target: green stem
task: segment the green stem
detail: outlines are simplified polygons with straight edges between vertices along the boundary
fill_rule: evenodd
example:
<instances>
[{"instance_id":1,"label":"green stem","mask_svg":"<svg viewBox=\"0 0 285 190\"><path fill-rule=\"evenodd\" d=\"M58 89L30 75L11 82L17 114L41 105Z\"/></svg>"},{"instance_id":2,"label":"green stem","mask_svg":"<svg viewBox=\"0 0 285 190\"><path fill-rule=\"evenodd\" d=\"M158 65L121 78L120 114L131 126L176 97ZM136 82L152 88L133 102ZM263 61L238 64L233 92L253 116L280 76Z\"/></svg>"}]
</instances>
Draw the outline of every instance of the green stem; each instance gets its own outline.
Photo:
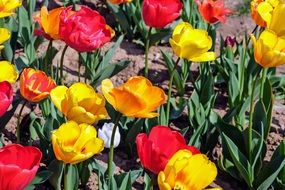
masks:
<instances>
[{"instance_id":1,"label":"green stem","mask_svg":"<svg viewBox=\"0 0 285 190\"><path fill-rule=\"evenodd\" d=\"M145 53L145 63L144 76L147 77L148 77L148 57L150 45L150 39L152 27L150 27L148 32L146 40Z\"/></svg>"},{"instance_id":2,"label":"green stem","mask_svg":"<svg viewBox=\"0 0 285 190\"><path fill-rule=\"evenodd\" d=\"M63 49L60 61L60 77L61 85L65 84L64 83L63 80L64 82L63 74L63 70L64 56L68 47L68 45L65 45L64 49Z\"/></svg>"},{"instance_id":3,"label":"green stem","mask_svg":"<svg viewBox=\"0 0 285 190\"><path fill-rule=\"evenodd\" d=\"M79 60L78 65L78 82L80 82L80 74L81 62Z\"/></svg>"},{"instance_id":4,"label":"green stem","mask_svg":"<svg viewBox=\"0 0 285 190\"><path fill-rule=\"evenodd\" d=\"M17 120L17 127L16 132L17 138L17 142L19 145L21 141L20 136L21 131L20 130L21 116L24 108L27 102L26 100L25 100L20 109Z\"/></svg>"},{"instance_id":5,"label":"green stem","mask_svg":"<svg viewBox=\"0 0 285 190\"><path fill-rule=\"evenodd\" d=\"M116 118L114 123L114 127L112 131L111 138L109 154L108 165L108 189L111 190L112 190L112 185L113 169L113 165L114 149L114 142L116 130L119 124L120 119L122 115L123 114L119 113Z\"/></svg>"},{"instance_id":6,"label":"green stem","mask_svg":"<svg viewBox=\"0 0 285 190\"><path fill-rule=\"evenodd\" d=\"M260 99L262 99L263 95L264 88L264 84L266 79L267 70L269 70L267 68L263 68L262 71L262 75L260 87Z\"/></svg>"},{"instance_id":7,"label":"green stem","mask_svg":"<svg viewBox=\"0 0 285 190\"><path fill-rule=\"evenodd\" d=\"M68 174L67 176L68 170L68 164L64 164L63 168L64 166L64 190L68 190L68 184L67 186L68 182Z\"/></svg>"},{"instance_id":8,"label":"green stem","mask_svg":"<svg viewBox=\"0 0 285 190\"><path fill-rule=\"evenodd\" d=\"M249 127L248 144L248 150L249 160L251 164L252 162L252 157L251 153L252 145L252 133L253 119L253 115L254 99L256 83L258 79L258 77L260 73L260 71L259 71L256 76L253 82L251 95L250 104L250 108L249 115L250 113L249 122Z\"/></svg>"},{"instance_id":9,"label":"green stem","mask_svg":"<svg viewBox=\"0 0 285 190\"><path fill-rule=\"evenodd\" d=\"M166 119L167 125L169 124L170 114L170 102L172 91L172 87L174 75L177 68L178 64L180 60L180 57L179 57L176 62L173 68L170 73L170 78L168 90L167 106L166 113Z\"/></svg>"},{"instance_id":10,"label":"green stem","mask_svg":"<svg viewBox=\"0 0 285 190\"><path fill-rule=\"evenodd\" d=\"M190 0L190 11L189 24L190 22L192 25L191 19L192 21L192 17L193 5L193 1L195 0Z\"/></svg>"}]
</instances>

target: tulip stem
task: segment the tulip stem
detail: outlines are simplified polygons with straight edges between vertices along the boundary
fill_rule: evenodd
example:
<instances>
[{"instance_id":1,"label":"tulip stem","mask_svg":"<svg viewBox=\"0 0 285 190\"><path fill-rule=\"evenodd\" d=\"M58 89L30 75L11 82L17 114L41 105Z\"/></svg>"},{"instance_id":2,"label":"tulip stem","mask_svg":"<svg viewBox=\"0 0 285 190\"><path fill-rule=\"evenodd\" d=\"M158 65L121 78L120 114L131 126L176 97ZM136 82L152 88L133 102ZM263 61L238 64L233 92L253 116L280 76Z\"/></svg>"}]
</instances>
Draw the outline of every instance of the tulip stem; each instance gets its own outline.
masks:
<instances>
[{"instance_id":1,"label":"tulip stem","mask_svg":"<svg viewBox=\"0 0 285 190\"><path fill-rule=\"evenodd\" d=\"M118 113L115 119L114 123L114 127L112 131L111 138L109 154L108 165L108 189L111 190L112 190L112 185L113 169L113 165L114 149L114 143L115 135L117 128L119 124L120 119L122 115L121 113Z\"/></svg>"},{"instance_id":2,"label":"tulip stem","mask_svg":"<svg viewBox=\"0 0 285 190\"><path fill-rule=\"evenodd\" d=\"M20 136L20 132L21 134L20 130L21 116L24 108L27 102L28 101L24 101L20 109L17 120L17 127L16 132L17 138L17 142L19 145L21 141Z\"/></svg>"},{"instance_id":3,"label":"tulip stem","mask_svg":"<svg viewBox=\"0 0 285 190\"><path fill-rule=\"evenodd\" d=\"M147 79L148 75L148 57L150 45L150 39L152 28L151 26L148 31L148 33L146 38L145 53L145 64L144 75Z\"/></svg>"},{"instance_id":4,"label":"tulip stem","mask_svg":"<svg viewBox=\"0 0 285 190\"><path fill-rule=\"evenodd\" d=\"M260 99L262 99L264 90L264 85L266 78L267 70L268 69L264 68L262 70L262 75L260 87Z\"/></svg>"},{"instance_id":5,"label":"tulip stem","mask_svg":"<svg viewBox=\"0 0 285 190\"><path fill-rule=\"evenodd\" d=\"M51 58L51 54L52 40L50 40L47 48L45 59L45 66L44 70L48 75L48 64L50 60L49 59ZM51 64L52 66L52 63Z\"/></svg>"},{"instance_id":6,"label":"tulip stem","mask_svg":"<svg viewBox=\"0 0 285 190\"><path fill-rule=\"evenodd\" d=\"M258 77L260 73L260 71L259 71L256 76L253 82L251 95L250 104L250 108L249 115L250 113L249 120L249 126L248 143L248 150L249 162L252 163L252 157L251 153L252 147L252 133L253 117L253 113L254 101L255 91L256 83L258 79Z\"/></svg>"},{"instance_id":7,"label":"tulip stem","mask_svg":"<svg viewBox=\"0 0 285 190\"><path fill-rule=\"evenodd\" d=\"M169 124L170 114L170 102L172 91L172 87L174 75L177 68L178 64L180 60L180 56L175 63L172 70L171 69L170 75L169 86L168 91L167 106L166 115L166 119L167 125Z\"/></svg>"},{"instance_id":8,"label":"tulip stem","mask_svg":"<svg viewBox=\"0 0 285 190\"><path fill-rule=\"evenodd\" d=\"M64 56L68 47L68 45L65 45L64 49L63 49L60 61L60 77L61 85L65 84L64 83L63 80L64 82L63 73L63 68Z\"/></svg>"}]
</instances>

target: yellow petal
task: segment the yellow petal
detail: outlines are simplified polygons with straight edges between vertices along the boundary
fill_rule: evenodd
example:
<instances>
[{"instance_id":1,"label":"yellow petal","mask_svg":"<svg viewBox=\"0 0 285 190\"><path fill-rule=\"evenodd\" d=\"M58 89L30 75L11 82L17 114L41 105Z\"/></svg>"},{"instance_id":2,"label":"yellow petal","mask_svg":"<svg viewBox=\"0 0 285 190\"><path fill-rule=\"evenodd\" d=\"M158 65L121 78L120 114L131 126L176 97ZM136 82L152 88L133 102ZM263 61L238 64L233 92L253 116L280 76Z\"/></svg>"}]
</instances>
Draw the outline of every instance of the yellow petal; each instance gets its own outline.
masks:
<instances>
[{"instance_id":1,"label":"yellow petal","mask_svg":"<svg viewBox=\"0 0 285 190\"><path fill-rule=\"evenodd\" d=\"M92 113L88 112L82 107L78 106L73 106L75 107L71 107L71 108L68 112L66 116L69 120L72 120L77 122L78 123L83 123L92 124L94 123L96 119L94 115Z\"/></svg>"},{"instance_id":2,"label":"yellow petal","mask_svg":"<svg viewBox=\"0 0 285 190\"><path fill-rule=\"evenodd\" d=\"M50 96L52 101L57 108L59 110L65 114L66 114L68 110L67 103L65 103L66 99L66 93L68 89L66 86L57 86L57 87L53 89L50 93Z\"/></svg>"},{"instance_id":3,"label":"yellow petal","mask_svg":"<svg viewBox=\"0 0 285 190\"><path fill-rule=\"evenodd\" d=\"M206 52L202 54L201 53L198 57L194 57L190 59L191 61L196 62L201 62L212 61L216 59L216 55L215 52Z\"/></svg>"},{"instance_id":4,"label":"yellow petal","mask_svg":"<svg viewBox=\"0 0 285 190\"><path fill-rule=\"evenodd\" d=\"M269 23L271 19L272 15L272 12L273 8L271 4L267 2L262 2L258 5L257 10L257 11L261 18L267 23Z\"/></svg>"},{"instance_id":5,"label":"yellow petal","mask_svg":"<svg viewBox=\"0 0 285 190\"><path fill-rule=\"evenodd\" d=\"M11 34L9 30L5 28L0 28L0 44L2 44L10 38Z\"/></svg>"},{"instance_id":6,"label":"yellow petal","mask_svg":"<svg viewBox=\"0 0 285 190\"><path fill-rule=\"evenodd\" d=\"M157 180L158 178L158 182L159 188L161 190L171 190L172 189L170 185L169 184L165 182L165 175L163 171L162 170L159 174Z\"/></svg>"},{"instance_id":7,"label":"yellow petal","mask_svg":"<svg viewBox=\"0 0 285 190\"><path fill-rule=\"evenodd\" d=\"M5 81L6 81L12 84L15 83L18 77L18 74L14 65L7 61L0 61L0 82Z\"/></svg>"},{"instance_id":8,"label":"yellow petal","mask_svg":"<svg viewBox=\"0 0 285 190\"><path fill-rule=\"evenodd\" d=\"M116 104L115 99L110 93L114 88L112 81L110 79L106 79L102 81L101 85L101 89L104 96L109 103L114 107L116 107Z\"/></svg>"},{"instance_id":9,"label":"yellow petal","mask_svg":"<svg viewBox=\"0 0 285 190\"><path fill-rule=\"evenodd\" d=\"M284 20L279 18L285 18L285 3L280 3L273 11L272 15L272 19L271 20L269 24L268 22L269 29L273 31L279 36L284 36L285 34L285 22L283 21Z\"/></svg>"},{"instance_id":10,"label":"yellow petal","mask_svg":"<svg viewBox=\"0 0 285 190\"><path fill-rule=\"evenodd\" d=\"M80 135L77 140L73 147L77 152L82 152L85 148L86 143L91 140L96 138L97 134L96 130L93 126L84 123L79 125L80 129L81 127L81 131Z\"/></svg>"}]
</instances>

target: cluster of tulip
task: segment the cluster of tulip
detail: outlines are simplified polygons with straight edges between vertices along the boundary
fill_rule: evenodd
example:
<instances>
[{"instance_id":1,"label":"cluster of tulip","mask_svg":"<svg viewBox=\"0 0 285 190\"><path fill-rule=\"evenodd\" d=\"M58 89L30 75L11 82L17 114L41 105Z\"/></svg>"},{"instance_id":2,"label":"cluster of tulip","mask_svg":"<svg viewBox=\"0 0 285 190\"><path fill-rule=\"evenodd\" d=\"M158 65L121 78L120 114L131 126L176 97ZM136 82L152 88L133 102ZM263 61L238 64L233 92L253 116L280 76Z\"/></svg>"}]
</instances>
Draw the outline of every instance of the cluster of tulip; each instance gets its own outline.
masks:
<instances>
[{"instance_id":1,"label":"cluster of tulip","mask_svg":"<svg viewBox=\"0 0 285 190\"><path fill-rule=\"evenodd\" d=\"M19 113L17 129L17 144L7 145L0 149L0 190L20 190L48 180L55 189L78 189L79 184L84 185L92 170L98 170L99 189L119 189L131 189L135 173L121 176L114 175L114 148L120 144L123 121L133 119L132 125L140 125L134 134L138 158L144 169L145 183L149 174L156 177L148 181L155 180L160 190L180 190L184 189L199 190L206 188L215 180L218 172L216 165L208 159L201 143L205 136L210 139L210 126L219 126L227 120L231 124L243 124L239 118L234 116L238 109L246 111L247 107L243 108L244 99L250 97L249 125L243 130L236 129L228 133L229 129L219 128L214 136L217 143L220 135L225 153L223 157L230 166L230 172L225 163L221 168L227 171L234 177L242 176L249 187L269 187L285 164L285 156L277 159L283 164L272 173L264 183L257 178L268 174L257 174L260 169L255 169L257 161L262 159L256 155L262 154L269 129L263 129L270 125L272 108L271 100L266 100L266 79L267 70L262 68L254 77L249 77L253 85L251 94L244 94L244 77L241 81L240 101L241 106L236 106L235 110L225 116L231 119L220 118L212 112L215 99L213 74L210 63L215 60L218 66L218 56L214 50L215 38L215 25L226 22L226 16L234 12L224 6L224 0L184 0L188 3L177 0L143 0L139 14L148 33L145 37L145 69L144 76L134 76L116 88L111 80L101 72L95 72L100 83L100 92L96 91L95 84L80 82L80 63L79 67L79 81L69 86L65 85L63 72L64 56L68 46L78 52L82 56L85 52L91 64L98 64L98 60L92 62L90 56L100 57L99 49L114 38L115 32L98 12L84 5L61 7L49 11L44 5L38 14L32 18L34 0L29 0L28 5L32 25L38 24L38 28L31 27L32 35L49 40L44 67L33 63L24 68L6 61L0 61L0 117L4 117L13 101L13 85L19 79L20 93L24 100ZM252 34L255 61L264 68L275 67L285 63L285 25L281 19L285 14L285 3L281 0L252 0L251 5L252 17L262 32L258 39ZM153 85L148 78L148 55L150 46L154 44L152 38L153 30L162 30L177 21L184 11L187 16L186 5L190 5L190 16L171 27L172 35L169 39L170 46L177 57L176 61L163 52L170 78L167 97L162 88ZM188 144L180 132L173 130L168 126L172 116L172 89L174 84L179 91L185 92L185 84L189 77L194 89L189 100L189 119L192 125L199 124L193 131L193 135ZM41 118L30 114L32 121L29 125L36 134L35 140L40 140L40 148L19 145L21 141L21 114L27 102L40 105L42 113ZM257 82L260 86L260 100L257 104L269 115L266 121L260 123L261 129L255 130L254 115L255 86L262 69L262 79ZM14 10L22 5L21 0L0 0L0 18L8 17L14 14ZM55 77L53 71L53 43L56 39L66 43L61 55L60 66L58 70L59 76ZM103 169L98 166L93 156L102 152L104 147L109 149L108 167ZM12 36L7 28L0 28L0 50L8 48L3 44ZM192 62L206 62L199 65L200 76L194 81L190 68ZM237 136L242 135L241 139L247 139L243 148L235 145L236 140L227 137L237 131ZM132 0L109 0L108 4L115 6L122 6L133 3ZM207 26L201 28L193 21L194 5L199 14L198 19ZM39 169L46 173L41 175L41 180L33 180L40 166L43 157L46 165ZM237 147L247 150L247 156L239 151ZM227 37L226 43L232 44L233 40ZM237 93L229 92L229 99ZM181 63L182 74L177 72ZM241 76L245 75L243 66L241 72ZM151 188L152 182L145 187ZM231 75L229 82L234 81ZM245 51L249 48L247 42ZM183 104L181 114L185 107ZM22 10L18 14L24 14ZM243 60L246 60L245 52ZM104 59L110 61L109 57ZM140 131L144 127L144 132ZM235 174L236 169L239 173Z\"/></svg>"}]
</instances>

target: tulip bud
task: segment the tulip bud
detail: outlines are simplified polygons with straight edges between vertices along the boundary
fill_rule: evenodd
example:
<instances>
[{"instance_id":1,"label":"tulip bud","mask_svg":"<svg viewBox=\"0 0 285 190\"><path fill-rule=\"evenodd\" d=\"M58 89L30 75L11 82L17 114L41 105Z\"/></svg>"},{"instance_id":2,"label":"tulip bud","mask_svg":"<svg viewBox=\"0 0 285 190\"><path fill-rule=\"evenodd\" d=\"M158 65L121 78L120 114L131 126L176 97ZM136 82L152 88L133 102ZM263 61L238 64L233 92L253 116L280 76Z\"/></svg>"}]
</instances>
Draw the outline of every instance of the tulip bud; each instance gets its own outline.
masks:
<instances>
[{"instance_id":1,"label":"tulip bud","mask_svg":"<svg viewBox=\"0 0 285 190\"><path fill-rule=\"evenodd\" d=\"M110 148L111 141L111 137L114 126L114 124L112 123L104 123L103 127L102 128L98 130L98 137L102 139L104 142L105 149L106 148ZM114 144L114 148L116 148L120 143L121 136L118 128L117 128L115 133Z\"/></svg>"},{"instance_id":2,"label":"tulip bud","mask_svg":"<svg viewBox=\"0 0 285 190\"><path fill-rule=\"evenodd\" d=\"M227 36L224 43L225 47L231 46L229 47L234 47L237 43L236 37Z\"/></svg>"}]
</instances>

